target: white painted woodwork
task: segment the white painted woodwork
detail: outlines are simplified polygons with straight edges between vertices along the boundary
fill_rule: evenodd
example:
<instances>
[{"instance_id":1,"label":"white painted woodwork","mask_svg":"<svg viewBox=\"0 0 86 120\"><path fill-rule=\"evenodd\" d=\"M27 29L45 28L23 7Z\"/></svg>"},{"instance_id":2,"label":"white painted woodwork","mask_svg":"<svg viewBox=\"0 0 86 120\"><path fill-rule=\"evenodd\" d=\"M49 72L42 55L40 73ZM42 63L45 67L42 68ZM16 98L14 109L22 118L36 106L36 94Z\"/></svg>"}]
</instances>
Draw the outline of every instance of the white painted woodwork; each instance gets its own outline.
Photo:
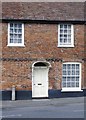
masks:
<instances>
[{"instance_id":1,"label":"white painted woodwork","mask_svg":"<svg viewBox=\"0 0 86 120\"><path fill-rule=\"evenodd\" d=\"M39 97L48 97L48 72L49 68L47 66L45 67L33 67L32 78L32 95L33 99L35 96L36 98Z\"/></svg>"}]
</instances>

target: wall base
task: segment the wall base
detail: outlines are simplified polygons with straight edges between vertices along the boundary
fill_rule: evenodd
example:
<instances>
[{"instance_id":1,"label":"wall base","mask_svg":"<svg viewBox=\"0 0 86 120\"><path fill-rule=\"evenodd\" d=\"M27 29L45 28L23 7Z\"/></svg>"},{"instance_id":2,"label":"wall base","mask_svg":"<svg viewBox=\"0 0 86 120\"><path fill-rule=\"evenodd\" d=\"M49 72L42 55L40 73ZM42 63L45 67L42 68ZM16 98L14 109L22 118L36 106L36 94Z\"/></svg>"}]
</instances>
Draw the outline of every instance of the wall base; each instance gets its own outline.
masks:
<instances>
[{"instance_id":1,"label":"wall base","mask_svg":"<svg viewBox=\"0 0 86 120\"><path fill-rule=\"evenodd\" d=\"M49 97L48 96L49 100L51 98L59 98L72 97L81 97L86 96L86 89L83 89L83 91L78 92L80 91L76 92L61 92L61 90L50 90L48 91ZM25 100L32 99L32 91L16 91L16 95L14 96L16 96L16 100ZM12 91L0 91L0 97L1 95L0 100L11 100L12 98Z\"/></svg>"}]
</instances>

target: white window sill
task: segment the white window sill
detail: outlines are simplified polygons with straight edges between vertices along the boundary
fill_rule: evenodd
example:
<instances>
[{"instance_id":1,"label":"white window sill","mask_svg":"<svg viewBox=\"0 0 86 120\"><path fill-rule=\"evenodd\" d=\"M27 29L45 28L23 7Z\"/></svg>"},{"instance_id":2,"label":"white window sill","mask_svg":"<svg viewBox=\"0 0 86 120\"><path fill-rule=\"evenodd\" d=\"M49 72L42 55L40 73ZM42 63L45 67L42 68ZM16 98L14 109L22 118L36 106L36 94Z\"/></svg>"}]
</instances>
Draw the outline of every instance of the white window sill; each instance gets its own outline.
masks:
<instances>
[{"instance_id":1,"label":"white window sill","mask_svg":"<svg viewBox=\"0 0 86 120\"><path fill-rule=\"evenodd\" d=\"M70 48L75 46L73 45L58 45L58 47L70 47Z\"/></svg>"},{"instance_id":2,"label":"white window sill","mask_svg":"<svg viewBox=\"0 0 86 120\"><path fill-rule=\"evenodd\" d=\"M9 44L6 46L11 47L25 47L25 45L19 44Z\"/></svg>"},{"instance_id":3,"label":"white window sill","mask_svg":"<svg viewBox=\"0 0 86 120\"><path fill-rule=\"evenodd\" d=\"M84 90L73 88L71 89L62 89L61 92L77 92L82 91Z\"/></svg>"}]
</instances>

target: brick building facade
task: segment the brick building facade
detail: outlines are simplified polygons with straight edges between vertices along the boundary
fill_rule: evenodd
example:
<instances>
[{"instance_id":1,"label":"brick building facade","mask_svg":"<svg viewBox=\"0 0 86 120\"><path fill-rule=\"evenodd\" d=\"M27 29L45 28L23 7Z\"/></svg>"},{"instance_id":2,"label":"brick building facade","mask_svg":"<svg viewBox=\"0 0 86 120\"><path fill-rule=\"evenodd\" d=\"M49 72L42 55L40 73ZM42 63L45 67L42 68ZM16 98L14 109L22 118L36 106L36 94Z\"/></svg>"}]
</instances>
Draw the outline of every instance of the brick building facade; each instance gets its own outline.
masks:
<instances>
[{"instance_id":1,"label":"brick building facade","mask_svg":"<svg viewBox=\"0 0 86 120\"><path fill-rule=\"evenodd\" d=\"M24 99L44 97L50 97L79 96L83 96L86 88L85 75L85 21L85 17L84 13L85 7L85 2L68 3L70 2L65 3L61 2L53 3L18 3L20 2L11 3L3 2L2 5L2 59L1 57L2 65L2 80L0 86L0 88L3 94L2 95L3 99L11 99L11 91L13 84L16 88L16 99Z\"/></svg>"}]
</instances>

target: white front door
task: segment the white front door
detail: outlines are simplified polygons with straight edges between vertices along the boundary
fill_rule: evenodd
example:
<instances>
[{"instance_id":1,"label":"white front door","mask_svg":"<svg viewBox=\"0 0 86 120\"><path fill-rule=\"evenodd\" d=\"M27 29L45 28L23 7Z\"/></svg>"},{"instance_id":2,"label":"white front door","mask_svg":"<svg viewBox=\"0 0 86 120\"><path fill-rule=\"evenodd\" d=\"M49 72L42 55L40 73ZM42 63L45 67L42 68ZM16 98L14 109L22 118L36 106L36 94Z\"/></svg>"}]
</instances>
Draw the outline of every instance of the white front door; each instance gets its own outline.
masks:
<instances>
[{"instance_id":1,"label":"white front door","mask_svg":"<svg viewBox=\"0 0 86 120\"><path fill-rule=\"evenodd\" d=\"M34 67L33 69L33 73L32 78L33 76L32 81L32 96L33 98L36 97L34 98L44 97L48 97L48 68L46 67Z\"/></svg>"}]
</instances>

